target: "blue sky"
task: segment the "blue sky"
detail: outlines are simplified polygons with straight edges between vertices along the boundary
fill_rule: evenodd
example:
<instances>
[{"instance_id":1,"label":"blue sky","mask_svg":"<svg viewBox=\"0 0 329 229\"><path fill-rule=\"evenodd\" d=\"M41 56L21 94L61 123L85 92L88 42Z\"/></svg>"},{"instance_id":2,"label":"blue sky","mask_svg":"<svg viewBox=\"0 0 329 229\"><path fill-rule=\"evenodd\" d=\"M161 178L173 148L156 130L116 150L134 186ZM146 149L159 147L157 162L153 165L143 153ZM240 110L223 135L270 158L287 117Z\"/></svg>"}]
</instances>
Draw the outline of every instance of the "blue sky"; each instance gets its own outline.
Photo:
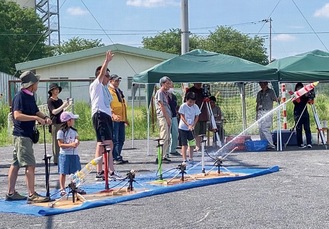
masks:
<instances>
[{"instance_id":1,"label":"blue sky","mask_svg":"<svg viewBox=\"0 0 329 229\"><path fill-rule=\"evenodd\" d=\"M269 37L270 31L270 23L264 23L264 19L272 18L272 59L280 58L317 49L329 52L329 0L211 0L188 0L189 28L191 33L201 36L206 36L216 30L217 26L229 26L245 34L252 36L259 35L266 39L265 46L269 54L270 41ZM60 0L60 18L61 40L67 40L75 36L90 39L101 39L106 45L117 43L141 47L142 37L151 37L162 31L174 28L181 28L181 0Z\"/></svg>"}]
</instances>

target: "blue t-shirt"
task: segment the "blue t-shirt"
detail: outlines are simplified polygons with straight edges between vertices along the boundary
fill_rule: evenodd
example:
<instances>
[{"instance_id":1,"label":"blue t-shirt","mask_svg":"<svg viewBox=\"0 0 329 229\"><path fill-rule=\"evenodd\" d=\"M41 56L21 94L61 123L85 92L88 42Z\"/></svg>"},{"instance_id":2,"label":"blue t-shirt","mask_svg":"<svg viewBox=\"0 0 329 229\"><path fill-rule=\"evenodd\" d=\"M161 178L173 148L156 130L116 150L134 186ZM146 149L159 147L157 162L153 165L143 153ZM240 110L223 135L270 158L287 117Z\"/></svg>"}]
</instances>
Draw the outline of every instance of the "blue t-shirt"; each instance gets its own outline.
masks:
<instances>
[{"instance_id":1,"label":"blue t-shirt","mask_svg":"<svg viewBox=\"0 0 329 229\"><path fill-rule=\"evenodd\" d=\"M36 115L37 112L39 112L39 108L37 107L35 99L33 95L31 95L27 94L22 91L19 91L15 96L12 102L12 111L14 115L14 111L20 111L24 114L29 115ZM13 122L14 126L13 133L14 136L19 136L28 137L32 138L33 132L33 128L35 125L35 121L21 121L15 120L13 115Z\"/></svg>"}]
</instances>

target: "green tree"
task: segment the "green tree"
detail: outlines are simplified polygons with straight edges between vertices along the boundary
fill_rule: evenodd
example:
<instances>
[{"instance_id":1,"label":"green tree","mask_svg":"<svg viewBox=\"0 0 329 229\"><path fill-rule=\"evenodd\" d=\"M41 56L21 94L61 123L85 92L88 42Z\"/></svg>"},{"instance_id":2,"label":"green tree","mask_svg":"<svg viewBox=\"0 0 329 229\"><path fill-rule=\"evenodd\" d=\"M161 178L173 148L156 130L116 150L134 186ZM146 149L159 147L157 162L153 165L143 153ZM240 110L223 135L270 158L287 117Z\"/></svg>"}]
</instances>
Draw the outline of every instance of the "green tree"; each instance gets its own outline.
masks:
<instances>
[{"instance_id":1,"label":"green tree","mask_svg":"<svg viewBox=\"0 0 329 229\"><path fill-rule=\"evenodd\" d=\"M203 42L203 48L206 50L234 56L238 57L264 65L268 64L268 57L266 54L266 49L264 46L264 39L260 37L256 36L252 38L247 35L243 34L236 30L229 27L219 26L216 31L211 33Z\"/></svg>"},{"instance_id":2,"label":"green tree","mask_svg":"<svg viewBox=\"0 0 329 229\"><path fill-rule=\"evenodd\" d=\"M266 53L266 48L264 48L264 39L256 36L252 38L247 35L240 33L240 32L229 27L222 27L218 27L216 31L205 37L200 37L195 35L191 35L189 41L189 49L191 50L201 48L206 50L239 57L258 63L266 65L268 61ZM142 42L144 48L160 51L176 54L181 54L181 35L179 29L172 29L168 32L164 31L154 37L149 37L143 38Z\"/></svg>"},{"instance_id":3,"label":"green tree","mask_svg":"<svg viewBox=\"0 0 329 229\"><path fill-rule=\"evenodd\" d=\"M181 54L181 33L179 29L170 29L170 31L168 32L164 31L154 37L143 37L142 43L144 48L154 50L170 53L175 54ZM189 44L190 50L200 48L200 40L199 36L191 35L189 40Z\"/></svg>"},{"instance_id":4,"label":"green tree","mask_svg":"<svg viewBox=\"0 0 329 229\"><path fill-rule=\"evenodd\" d=\"M105 46L103 45L105 44L101 43L101 39L91 40L93 39L86 39L77 37L73 37L67 41L63 41L61 45L60 46L56 46L53 50L53 54L55 55L59 55L67 53L69 53L86 49L90 49L91 48Z\"/></svg>"},{"instance_id":5,"label":"green tree","mask_svg":"<svg viewBox=\"0 0 329 229\"><path fill-rule=\"evenodd\" d=\"M15 63L42 58L50 55L50 48L44 43L46 39L46 29L41 20L33 9L20 8L19 5L11 1L0 0L0 67L0 71L11 74L15 74Z\"/></svg>"}]
</instances>

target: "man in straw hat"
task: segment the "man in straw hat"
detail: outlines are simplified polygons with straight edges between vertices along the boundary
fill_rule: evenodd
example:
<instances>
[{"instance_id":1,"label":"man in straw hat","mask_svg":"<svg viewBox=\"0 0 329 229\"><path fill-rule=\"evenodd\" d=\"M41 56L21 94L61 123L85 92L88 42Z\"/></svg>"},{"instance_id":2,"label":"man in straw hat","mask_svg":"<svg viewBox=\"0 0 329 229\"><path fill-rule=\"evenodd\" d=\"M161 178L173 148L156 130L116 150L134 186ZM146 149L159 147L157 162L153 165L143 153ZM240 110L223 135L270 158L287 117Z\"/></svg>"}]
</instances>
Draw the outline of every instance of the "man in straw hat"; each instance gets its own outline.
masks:
<instances>
[{"instance_id":1,"label":"man in straw hat","mask_svg":"<svg viewBox=\"0 0 329 229\"><path fill-rule=\"evenodd\" d=\"M15 96L12 102L12 109L14 128L13 130L14 142L13 161L9 169L8 176L8 192L5 198L8 201L23 200L27 199L27 203L33 203L48 202L50 198L39 195L35 190L35 171L36 161L34 155L32 137L33 139L33 130L36 121L42 125L47 124L51 124L51 121L48 116L39 111L34 96L34 92L36 92L38 88L39 76L36 76L32 71L27 71L22 73L20 77L21 81L21 89ZM25 167L25 171L26 183L28 191L28 197L22 196L15 190L15 186L17 179L20 167Z\"/></svg>"}]
</instances>

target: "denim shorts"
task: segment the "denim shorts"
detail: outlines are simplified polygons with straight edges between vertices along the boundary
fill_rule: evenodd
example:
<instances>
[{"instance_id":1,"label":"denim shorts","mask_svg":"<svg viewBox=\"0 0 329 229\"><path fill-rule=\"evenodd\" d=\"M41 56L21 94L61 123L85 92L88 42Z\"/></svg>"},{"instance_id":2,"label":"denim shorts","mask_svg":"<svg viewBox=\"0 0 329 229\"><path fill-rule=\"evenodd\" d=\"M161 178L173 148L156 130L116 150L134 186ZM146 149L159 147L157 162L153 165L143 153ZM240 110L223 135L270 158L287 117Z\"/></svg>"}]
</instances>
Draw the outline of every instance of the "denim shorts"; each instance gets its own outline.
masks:
<instances>
[{"instance_id":1,"label":"denim shorts","mask_svg":"<svg viewBox=\"0 0 329 229\"><path fill-rule=\"evenodd\" d=\"M77 171L81 170L80 158L79 155L70 155L60 154L59 157L59 174L64 174L68 175L73 174Z\"/></svg>"}]
</instances>

